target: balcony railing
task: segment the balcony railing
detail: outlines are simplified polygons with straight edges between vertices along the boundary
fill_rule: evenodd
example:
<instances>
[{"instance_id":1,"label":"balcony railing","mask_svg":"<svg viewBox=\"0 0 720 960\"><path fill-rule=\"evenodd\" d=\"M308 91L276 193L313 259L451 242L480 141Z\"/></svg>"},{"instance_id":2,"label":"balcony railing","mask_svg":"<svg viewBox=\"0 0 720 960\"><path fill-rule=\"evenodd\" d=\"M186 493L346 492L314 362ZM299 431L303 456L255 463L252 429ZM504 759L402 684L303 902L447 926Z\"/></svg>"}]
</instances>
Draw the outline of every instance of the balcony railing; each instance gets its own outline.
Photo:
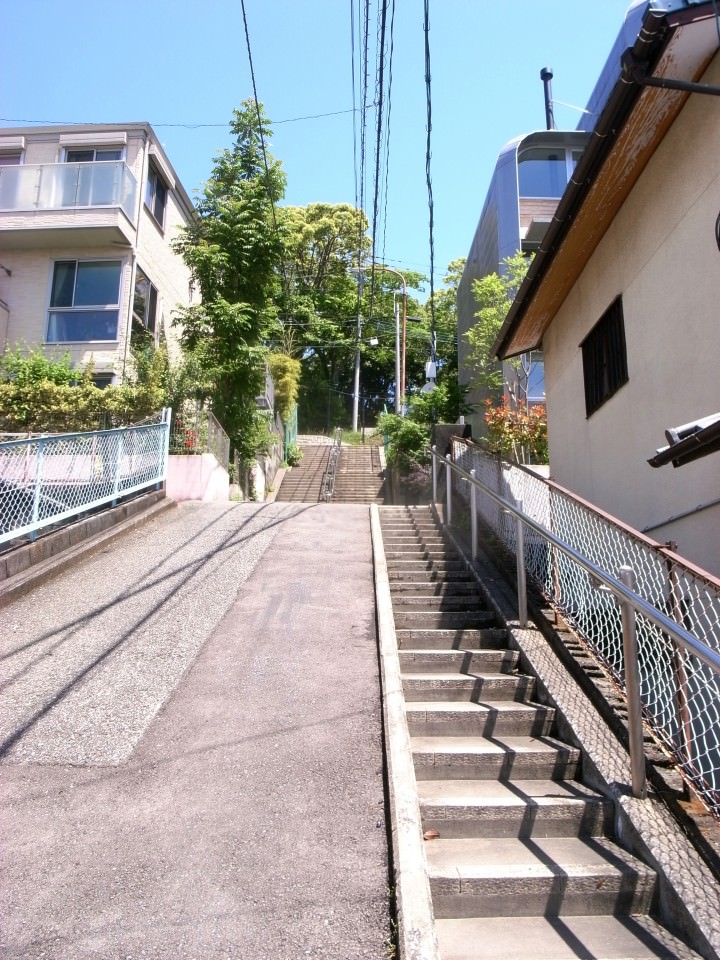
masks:
<instances>
[{"instance_id":1,"label":"balcony railing","mask_svg":"<svg viewBox=\"0 0 720 960\"><path fill-rule=\"evenodd\" d=\"M0 167L0 211L58 210L81 207L120 207L133 222L137 190L137 181L127 165L121 161L99 161L84 163L31 164Z\"/></svg>"}]
</instances>

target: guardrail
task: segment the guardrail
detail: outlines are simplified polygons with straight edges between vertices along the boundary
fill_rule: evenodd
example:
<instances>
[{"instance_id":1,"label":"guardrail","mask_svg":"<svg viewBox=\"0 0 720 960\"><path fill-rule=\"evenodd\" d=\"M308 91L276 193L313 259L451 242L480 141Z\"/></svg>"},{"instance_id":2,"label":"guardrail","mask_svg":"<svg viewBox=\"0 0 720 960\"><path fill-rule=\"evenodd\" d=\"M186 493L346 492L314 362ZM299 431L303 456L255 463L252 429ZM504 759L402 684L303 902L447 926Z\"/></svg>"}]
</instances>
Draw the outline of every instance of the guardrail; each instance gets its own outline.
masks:
<instances>
[{"instance_id":1,"label":"guardrail","mask_svg":"<svg viewBox=\"0 0 720 960\"><path fill-rule=\"evenodd\" d=\"M334 494L334 490L337 470L337 466L341 449L342 437L342 431L340 427L335 427L333 435L333 443L328 458L322 481L321 492L322 499L327 502L331 500Z\"/></svg>"},{"instance_id":2,"label":"guardrail","mask_svg":"<svg viewBox=\"0 0 720 960\"><path fill-rule=\"evenodd\" d=\"M675 758L688 782L715 815L720 817L720 583L675 554L524 468L494 459L456 438L452 442L452 455L444 458L432 450L433 503L437 502L442 469L445 483L445 523L467 528L473 560L477 558L479 526L482 522L516 559L520 625L527 624L527 578L560 611L627 694L633 794L645 795L645 766L642 725L643 718Z\"/></svg>"},{"instance_id":3,"label":"guardrail","mask_svg":"<svg viewBox=\"0 0 720 960\"><path fill-rule=\"evenodd\" d=\"M40 436L0 443L0 544L26 536L34 540L39 530L106 504L115 505L119 498L159 484L165 480L169 438L170 412L167 408L159 423L90 432Z\"/></svg>"},{"instance_id":4,"label":"guardrail","mask_svg":"<svg viewBox=\"0 0 720 960\"><path fill-rule=\"evenodd\" d=\"M137 182L131 170L124 161L96 161L47 164L24 164L0 167L0 210L7 211L59 210L78 207L121 207L132 223L134 221L137 190Z\"/></svg>"}]
</instances>

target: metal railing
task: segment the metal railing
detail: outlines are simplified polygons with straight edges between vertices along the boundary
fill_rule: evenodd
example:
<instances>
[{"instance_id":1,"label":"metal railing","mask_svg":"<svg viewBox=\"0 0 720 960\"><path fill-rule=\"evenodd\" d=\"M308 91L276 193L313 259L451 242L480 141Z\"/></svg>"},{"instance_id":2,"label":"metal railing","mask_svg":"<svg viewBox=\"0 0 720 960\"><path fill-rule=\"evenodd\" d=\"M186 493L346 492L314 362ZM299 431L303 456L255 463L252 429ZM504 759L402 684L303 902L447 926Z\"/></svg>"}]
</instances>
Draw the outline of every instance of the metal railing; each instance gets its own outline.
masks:
<instances>
[{"instance_id":1,"label":"metal railing","mask_svg":"<svg viewBox=\"0 0 720 960\"><path fill-rule=\"evenodd\" d=\"M90 432L40 436L0 443L0 544L23 537L34 539L38 531L103 505L116 503L120 498L158 484L165 480L169 434L170 410L165 410L160 423Z\"/></svg>"},{"instance_id":2,"label":"metal railing","mask_svg":"<svg viewBox=\"0 0 720 960\"><path fill-rule=\"evenodd\" d=\"M333 498L339 458L341 449L342 437L342 431L340 427L335 427L333 435L333 442L329 453L327 462L322 481L321 492L322 499L327 502Z\"/></svg>"},{"instance_id":3,"label":"metal railing","mask_svg":"<svg viewBox=\"0 0 720 960\"><path fill-rule=\"evenodd\" d=\"M527 621L526 577L560 611L627 694L634 794L643 796L645 763L642 747L642 718L675 758L688 782L715 815L720 817L720 582L666 549L522 466L504 463L457 438L452 441L452 455L444 459L432 450L433 502L437 502L441 468L445 473L445 522L468 529L473 560L477 555L480 522L516 558L519 619L523 626Z\"/></svg>"},{"instance_id":4,"label":"metal railing","mask_svg":"<svg viewBox=\"0 0 720 960\"><path fill-rule=\"evenodd\" d=\"M212 453L220 465L228 471L230 462L230 439L220 423L211 412L199 404L193 409L178 412L173 420L169 443L170 454L197 455L204 453Z\"/></svg>"},{"instance_id":5,"label":"metal railing","mask_svg":"<svg viewBox=\"0 0 720 960\"><path fill-rule=\"evenodd\" d=\"M130 168L122 161L99 161L86 163L26 164L0 167L0 211L59 210L78 207L120 207L130 220L134 221L137 190L137 182Z\"/></svg>"}]
</instances>

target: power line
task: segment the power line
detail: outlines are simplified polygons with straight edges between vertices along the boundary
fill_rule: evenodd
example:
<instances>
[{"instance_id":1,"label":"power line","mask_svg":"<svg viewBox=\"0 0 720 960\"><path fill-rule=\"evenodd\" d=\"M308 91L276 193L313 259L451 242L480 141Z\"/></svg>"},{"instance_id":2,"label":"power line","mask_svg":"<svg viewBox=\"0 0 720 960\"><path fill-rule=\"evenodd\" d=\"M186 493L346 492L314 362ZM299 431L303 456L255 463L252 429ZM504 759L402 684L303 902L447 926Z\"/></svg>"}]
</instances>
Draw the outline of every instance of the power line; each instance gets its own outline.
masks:
<instances>
[{"instance_id":1,"label":"power line","mask_svg":"<svg viewBox=\"0 0 720 960\"><path fill-rule=\"evenodd\" d=\"M386 244L387 217L389 175L390 138L391 128L391 106L393 71L394 41L395 0L392 0L390 27L390 33L388 67L387 111L386 118L386 148L384 168L384 207L383 222L382 261L386 262L385 254Z\"/></svg>"},{"instance_id":2,"label":"power line","mask_svg":"<svg viewBox=\"0 0 720 960\"><path fill-rule=\"evenodd\" d=\"M375 284L375 271L378 203L380 180L380 162L382 151L382 132L384 81L384 57L387 5L387 0L382 0L377 69L377 99L378 103L375 160L375 171L373 204L372 237L371 282L370 294L369 315L372 319L374 302Z\"/></svg>"},{"instance_id":3,"label":"power line","mask_svg":"<svg viewBox=\"0 0 720 960\"><path fill-rule=\"evenodd\" d=\"M275 198L271 192L270 177L262 120L257 92L250 40L245 7L245 0L241 0L241 6L249 65L260 140L266 179L267 190L271 205L272 220L276 236L279 240L279 234L275 206ZM280 260L286 297L288 295L288 281L284 258L282 242L280 248Z\"/></svg>"},{"instance_id":4,"label":"power line","mask_svg":"<svg viewBox=\"0 0 720 960\"><path fill-rule=\"evenodd\" d=\"M435 362L435 340L436 336L435 321L434 282L434 209L431 170L431 151L432 107L430 56L429 31L429 0L424 0L425 68L425 75L427 110L426 170L429 216L430 286L431 339L431 361Z\"/></svg>"},{"instance_id":5,"label":"power line","mask_svg":"<svg viewBox=\"0 0 720 960\"><path fill-rule=\"evenodd\" d=\"M191 130L217 128L229 128L231 121L219 123L161 122L149 121L154 128L182 128ZM271 121L272 126L344 115L351 113L359 113L354 104L352 108L342 110L295 117ZM0 118L0 123L61 125L67 126L74 125L94 125L96 121L24 119ZM367 109L373 109L378 105L374 102L367 105Z\"/></svg>"},{"instance_id":6,"label":"power line","mask_svg":"<svg viewBox=\"0 0 720 960\"><path fill-rule=\"evenodd\" d=\"M354 172L355 208L358 209L358 175L357 152L357 130L356 87L355 52L355 29L354 6L354 0L350 0L351 40L351 65L353 116L353 156Z\"/></svg>"}]
</instances>

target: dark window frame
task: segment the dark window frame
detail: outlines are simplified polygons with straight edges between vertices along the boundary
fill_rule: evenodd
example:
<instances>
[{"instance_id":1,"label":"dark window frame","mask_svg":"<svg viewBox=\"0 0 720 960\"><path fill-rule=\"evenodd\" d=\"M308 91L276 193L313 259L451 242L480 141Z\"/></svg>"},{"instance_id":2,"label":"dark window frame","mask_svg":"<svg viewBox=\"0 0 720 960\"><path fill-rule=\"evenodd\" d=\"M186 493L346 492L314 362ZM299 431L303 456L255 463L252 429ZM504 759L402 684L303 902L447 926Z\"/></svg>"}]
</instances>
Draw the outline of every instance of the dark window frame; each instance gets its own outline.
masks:
<instances>
[{"instance_id":1,"label":"dark window frame","mask_svg":"<svg viewBox=\"0 0 720 960\"><path fill-rule=\"evenodd\" d=\"M161 229L164 229L165 214L167 205L167 201L170 190L162 175L156 166L151 162L149 163L145 195L145 206L153 219Z\"/></svg>"},{"instance_id":2,"label":"dark window frame","mask_svg":"<svg viewBox=\"0 0 720 960\"><path fill-rule=\"evenodd\" d=\"M610 305L580 345L582 352L586 416L588 418L604 405L629 379L627 363L627 355L622 297L618 296Z\"/></svg>"},{"instance_id":3,"label":"dark window frame","mask_svg":"<svg viewBox=\"0 0 720 960\"><path fill-rule=\"evenodd\" d=\"M62 258L53 261L45 343L97 342L116 342L118 338L118 326L124 264L123 259L109 258ZM78 281L82 267L91 267L100 264L117 268L117 292L115 301L92 304L78 300ZM72 329L72 324L82 325L84 318L90 324L105 324L105 329L100 328L100 335L86 336L67 336L67 324ZM65 270L64 281L61 273Z\"/></svg>"},{"instance_id":4,"label":"dark window frame","mask_svg":"<svg viewBox=\"0 0 720 960\"><path fill-rule=\"evenodd\" d=\"M136 270L133 293L133 309L132 314L133 328L139 332L145 330L156 339L158 330L158 303L159 297L157 287L153 284L144 270L138 266ZM141 296L141 287L145 287L145 295Z\"/></svg>"}]
</instances>

